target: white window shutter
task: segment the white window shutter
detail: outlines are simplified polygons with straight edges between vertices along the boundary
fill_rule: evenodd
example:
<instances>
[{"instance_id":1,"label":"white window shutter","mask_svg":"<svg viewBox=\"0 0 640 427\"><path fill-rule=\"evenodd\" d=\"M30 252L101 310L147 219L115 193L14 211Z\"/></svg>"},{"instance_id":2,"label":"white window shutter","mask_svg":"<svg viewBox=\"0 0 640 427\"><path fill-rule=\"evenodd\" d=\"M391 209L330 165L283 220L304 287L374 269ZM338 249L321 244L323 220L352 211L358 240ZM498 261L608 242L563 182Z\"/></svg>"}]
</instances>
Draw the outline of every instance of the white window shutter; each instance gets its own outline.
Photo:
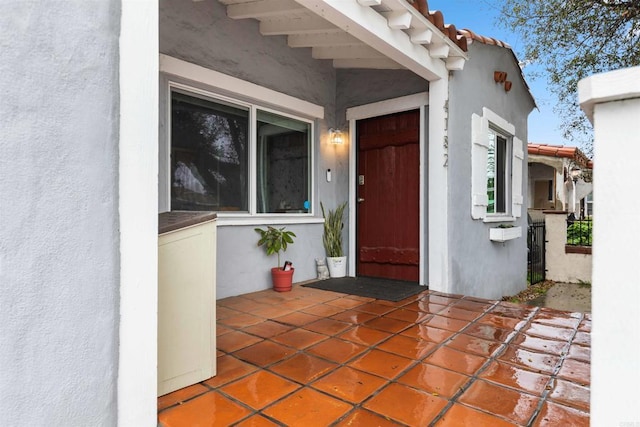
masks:
<instances>
[{"instance_id":1,"label":"white window shutter","mask_svg":"<svg viewBox=\"0 0 640 427\"><path fill-rule=\"evenodd\" d=\"M489 142L488 135L488 121L473 113L472 118L472 136L471 140L472 144L471 150L472 174L472 181L471 186L472 194L471 215L473 219L485 219L488 202L487 189L487 170Z\"/></svg>"},{"instance_id":2,"label":"white window shutter","mask_svg":"<svg viewBox=\"0 0 640 427\"><path fill-rule=\"evenodd\" d=\"M523 142L514 135L513 140L512 176L512 215L517 218L522 215L523 196L522 192L523 174L524 155L523 146Z\"/></svg>"}]
</instances>

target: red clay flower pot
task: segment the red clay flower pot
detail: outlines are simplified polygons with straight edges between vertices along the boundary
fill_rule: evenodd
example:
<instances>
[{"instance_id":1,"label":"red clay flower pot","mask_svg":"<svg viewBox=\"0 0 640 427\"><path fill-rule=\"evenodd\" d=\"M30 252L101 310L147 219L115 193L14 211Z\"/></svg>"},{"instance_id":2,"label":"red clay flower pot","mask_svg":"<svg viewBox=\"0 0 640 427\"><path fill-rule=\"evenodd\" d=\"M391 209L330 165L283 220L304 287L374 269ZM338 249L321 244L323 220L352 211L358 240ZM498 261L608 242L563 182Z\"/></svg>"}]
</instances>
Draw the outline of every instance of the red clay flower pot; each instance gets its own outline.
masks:
<instances>
[{"instance_id":1,"label":"red clay flower pot","mask_svg":"<svg viewBox=\"0 0 640 427\"><path fill-rule=\"evenodd\" d=\"M278 267L275 267L271 269L273 289L278 292L288 292L292 290L292 277L293 279L294 267L287 271L285 271Z\"/></svg>"}]
</instances>

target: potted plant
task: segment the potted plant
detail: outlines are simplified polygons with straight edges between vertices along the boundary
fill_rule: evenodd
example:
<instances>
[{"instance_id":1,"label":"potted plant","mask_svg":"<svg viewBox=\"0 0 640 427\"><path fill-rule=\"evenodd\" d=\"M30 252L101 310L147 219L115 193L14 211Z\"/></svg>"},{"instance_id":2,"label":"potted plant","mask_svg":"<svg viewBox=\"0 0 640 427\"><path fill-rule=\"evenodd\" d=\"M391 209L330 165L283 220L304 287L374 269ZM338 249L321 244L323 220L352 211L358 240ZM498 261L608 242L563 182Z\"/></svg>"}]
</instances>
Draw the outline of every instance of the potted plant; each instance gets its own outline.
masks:
<instances>
[{"instance_id":1,"label":"potted plant","mask_svg":"<svg viewBox=\"0 0 640 427\"><path fill-rule=\"evenodd\" d=\"M277 254L278 266L271 269L273 287L275 291L284 292L291 291L292 287L292 281L294 269L289 262L282 268L280 262L280 251L286 251L288 245L293 244L293 238L297 237L293 232L285 230L285 227L279 228L268 226L266 230L259 228L254 229L260 234L260 238L257 243L258 246L264 246L268 256Z\"/></svg>"},{"instance_id":2,"label":"potted plant","mask_svg":"<svg viewBox=\"0 0 640 427\"><path fill-rule=\"evenodd\" d=\"M335 210L329 210L325 213L324 205L320 203L323 216L325 220L324 225L323 242L327 257L327 262L331 277L346 277L346 272L347 258L344 254L342 246L342 232L344 225L343 220L343 216L347 203L340 204Z\"/></svg>"}]
</instances>

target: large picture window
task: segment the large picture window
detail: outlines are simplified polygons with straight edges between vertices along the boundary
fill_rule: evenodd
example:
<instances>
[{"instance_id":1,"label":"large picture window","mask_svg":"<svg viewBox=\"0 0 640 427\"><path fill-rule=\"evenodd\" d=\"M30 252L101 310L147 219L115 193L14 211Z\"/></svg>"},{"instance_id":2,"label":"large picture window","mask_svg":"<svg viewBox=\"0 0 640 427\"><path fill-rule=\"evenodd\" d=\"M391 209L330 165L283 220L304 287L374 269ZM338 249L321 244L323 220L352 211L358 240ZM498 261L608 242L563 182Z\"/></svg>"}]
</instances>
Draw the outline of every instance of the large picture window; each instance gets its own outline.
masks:
<instances>
[{"instance_id":1,"label":"large picture window","mask_svg":"<svg viewBox=\"0 0 640 427\"><path fill-rule=\"evenodd\" d=\"M199 210L223 212L241 212L253 214L289 214L310 213L312 140L312 122L253 106L187 92L181 89L171 88L171 210Z\"/></svg>"},{"instance_id":2,"label":"large picture window","mask_svg":"<svg viewBox=\"0 0 640 427\"><path fill-rule=\"evenodd\" d=\"M249 131L249 109L203 99L172 90L171 109L171 210L234 211L246 211L248 207L248 184L247 180Z\"/></svg>"}]
</instances>

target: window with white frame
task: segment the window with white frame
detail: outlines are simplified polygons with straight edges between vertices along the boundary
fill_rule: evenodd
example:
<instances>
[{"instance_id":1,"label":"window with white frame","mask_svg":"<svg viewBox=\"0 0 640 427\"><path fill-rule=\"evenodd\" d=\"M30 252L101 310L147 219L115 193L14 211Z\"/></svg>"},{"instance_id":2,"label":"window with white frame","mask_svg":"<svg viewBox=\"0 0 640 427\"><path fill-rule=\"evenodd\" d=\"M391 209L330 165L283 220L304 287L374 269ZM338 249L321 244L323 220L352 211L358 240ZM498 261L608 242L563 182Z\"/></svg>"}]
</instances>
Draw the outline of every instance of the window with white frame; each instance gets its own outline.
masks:
<instances>
[{"instance_id":1,"label":"window with white frame","mask_svg":"<svg viewBox=\"0 0 640 427\"><path fill-rule=\"evenodd\" d=\"M170 88L170 184L171 210L199 210L256 214L289 214L310 213L312 180L311 176L313 123L307 120L246 103L195 90L192 92L182 86Z\"/></svg>"},{"instance_id":2,"label":"window with white frame","mask_svg":"<svg viewBox=\"0 0 640 427\"><path fill-rule=\"evenodd\" d=\"M507 185L510 180L511 164L511 160L509 155L508 138L490 127L488 133L487 174L487 195L488 199L487 208L487 214L507 214L507 198L509 194L509 190Z\"/></svg>"},{"instance_id":3,"label":"window with white frame","mask_svg":"<svg viewBox=\"0 0 640 427\"><path fill-rule=\"evenodd\" d=\"M521 216L523 198L522 193L523 165L524 155L522 141L515 136L515 127L511 124L487 108L483 108L483 116L473 114L472 119L472 214L473 219L483 219L487 221L503 221L514 220Z\"/></svg>"}]
</instances>

